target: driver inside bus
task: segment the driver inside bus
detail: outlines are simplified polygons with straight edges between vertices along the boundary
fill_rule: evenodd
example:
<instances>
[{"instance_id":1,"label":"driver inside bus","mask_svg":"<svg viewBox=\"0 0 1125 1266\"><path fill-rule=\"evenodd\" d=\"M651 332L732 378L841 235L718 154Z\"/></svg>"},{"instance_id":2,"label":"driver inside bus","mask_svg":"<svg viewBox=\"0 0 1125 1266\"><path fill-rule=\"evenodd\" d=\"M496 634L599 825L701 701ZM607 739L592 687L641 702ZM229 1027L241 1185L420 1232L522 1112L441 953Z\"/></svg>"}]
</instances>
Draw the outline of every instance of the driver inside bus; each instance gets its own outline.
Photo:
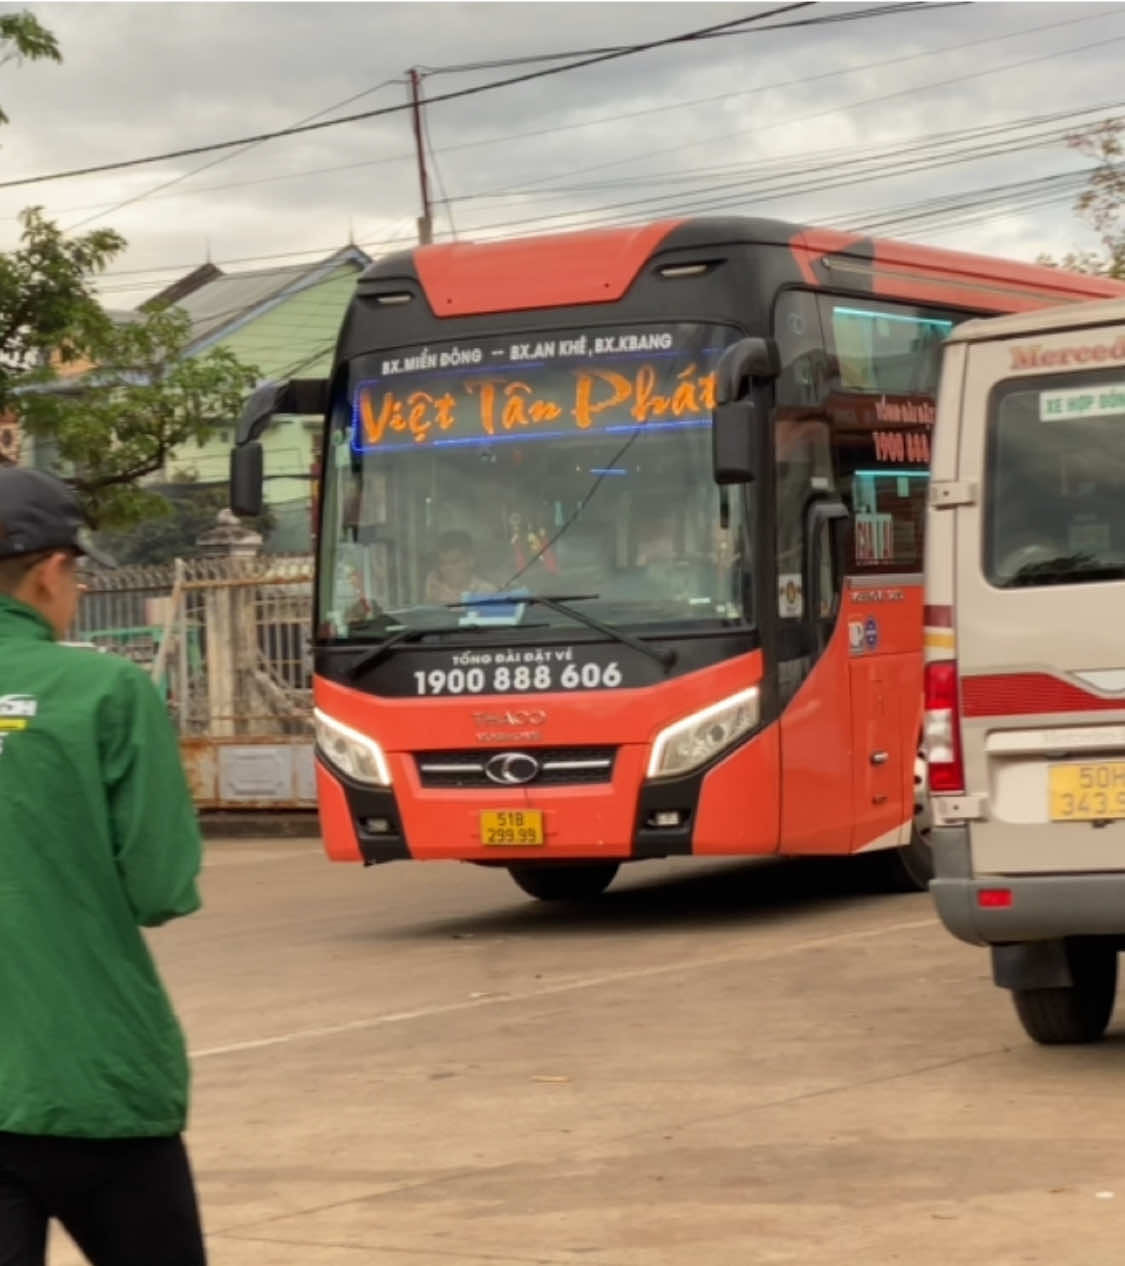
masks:
<instances>
[{"instance_id":1,"label":"driver inside bus","mask_svg":"<svg viewBox=\"0 0 1125 1266\"><path fill-rule=\"evenodd\" d=\"M674 512L661 509L647 523L643 523L638 533L640 540L637 551L637 565L642 567L665 566L676 563L682 557L677 541L678 518Z\"/></svg>"},{"instance_id":2,"label":"driver inside bus","mask_svg":"<svg viewBox=\"0 0 1125 1266\"><path fill-rule=\"evenodd\" d=\"M467 593L478 594L492 591L495 587L477 574L474 542L466 531L452 530L441 534L437 541L437 559L435 568L427 576L425 588L427 602L446 603L461 602Z\"/></svg>"}]
</instances>

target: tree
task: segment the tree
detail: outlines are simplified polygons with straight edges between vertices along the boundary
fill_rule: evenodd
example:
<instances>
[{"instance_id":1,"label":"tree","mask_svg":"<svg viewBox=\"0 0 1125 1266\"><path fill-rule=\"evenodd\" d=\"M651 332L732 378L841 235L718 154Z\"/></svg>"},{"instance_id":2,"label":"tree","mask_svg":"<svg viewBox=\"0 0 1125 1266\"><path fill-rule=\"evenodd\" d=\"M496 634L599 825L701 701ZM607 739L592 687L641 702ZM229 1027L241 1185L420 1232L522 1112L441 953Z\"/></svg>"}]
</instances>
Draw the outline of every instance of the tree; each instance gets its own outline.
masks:
<instances>
[{"instance_id":1,"label":"tree","mask_svg":"<svg viewBox=\"0 0 1125 1266\"><path fill-rule=\"evenodd\" d=\"M156 565L170 562L177 557L189 559L199 555L198 538L216 525L218 513L229 505L229 492L225 484L204 483L186 479L156 489L165 502L168 513L142 521L127 533L98 533L98 541L120 565ZM260 517L243 521L246 526L267 537L275 525L275 518L268 506Z\"/></svg>"},{"instance_id":2,"label":"tree","mask_svg":"<svg viewBox=\"0 0 1125 1266\"><path fill-rule=\"evenodd\" d=\"M36 206L22 212L20 246L0 256L0 423L18 419L28 433L47 442L58 472L79 490L102 527L128 528L145 518L168 514L167 500L137 484L160 470L175 448L190 442L207 442L216 426L233 422L258 375L229 352L215 349L203 357L185 357L191 333L189 317L178 309L147 311L124 323L114 322L98 302L94 286L96 275L127 246L114 230L100 229L71 239ZM25 59L62 61L56 38L30 12L0 14L0 66ZM86 370L62 380L58 369L67 365Z\"/></svg>"},{"instance_id":3,"label":"tree","mask_svg":"<svg viewBox=\"0 0 1125 1266\"><path fill-rule=\"evenodd\" d=\"M1122 140L1125 124L1120 119L1109 118L1067 137L1067 145L1097 161L1074 205L1075 211L1095 229L1101 240L1101 251L1070 252L1060 261L1041 255L1040 262L1078 272L1101 275L1125 280L1125 145Z\"/></svg>"},{"instance_id":4,"label":"tree","mask_svg":"<svg viewBox=\"0 0 1125 1266\"><path fill-rule=\"evenodd\" d=\"M233 424L258 376L255 369L240 362L232 352L218 347L201 356L185 356L191 333L190 319L182 309L168 308L136 314L136 320L93 322L77 347L96 366L79 378L42 383L19 398L19 411L30 435L49 441L54 465L79 491L102 529L121 530L168 510L164 498L139 483L162 470L168 458L185 445L207 443L216 428Z\"/></svg>"},{"instance_id":5,"label":"tree","mask_svg":"<svg viewBox=\"0 0 1125 1266\"><path fill-rule=\"evenodd\" d=\"M0 413L12 407L14 388L44 374L44 363L52 356L65 363L77 360L88 347L107 334L110 321L94 294L93 277L126 246L123 237L109 229L96 230L73 239L66 239L57 225L45 218L40 208L32 207L21 213L22 230L19 248L0 256Z\"/></svg>"},{"instance_id":6,"label":"tree","mask_svg":"<svg viewBox=\"0 0 1125 1266\"><path fill-rule=\"evenodd\" d=\"M48 30L27 10L17 13L0 14L0 68L13 61L34 60L52 60L57 63L62 61L56 37ZM0 108L0 124L9 122L8 117Z\"/></svg>"},{"instance_id":7,"label":"tree","mask_svg":"<svg viewBox=\"0 0 1125 1266\"><path fill-rule=\"evenodd\" d=\"M78 356L76 344L107 320L93 292L92 277L125 248L124 238L111 230L98 230L68 241L57 226L43 216L41 208L33 207L21 213L22 230L18 249L0 256L0 416L11 406L11 393L17 382L51 355L70 362ZM0 66L25 59L62 61L56 37L28 12L0 14ZM0 109L0 124L9 122L7 115Z\"/></svg>"}]
</instances>

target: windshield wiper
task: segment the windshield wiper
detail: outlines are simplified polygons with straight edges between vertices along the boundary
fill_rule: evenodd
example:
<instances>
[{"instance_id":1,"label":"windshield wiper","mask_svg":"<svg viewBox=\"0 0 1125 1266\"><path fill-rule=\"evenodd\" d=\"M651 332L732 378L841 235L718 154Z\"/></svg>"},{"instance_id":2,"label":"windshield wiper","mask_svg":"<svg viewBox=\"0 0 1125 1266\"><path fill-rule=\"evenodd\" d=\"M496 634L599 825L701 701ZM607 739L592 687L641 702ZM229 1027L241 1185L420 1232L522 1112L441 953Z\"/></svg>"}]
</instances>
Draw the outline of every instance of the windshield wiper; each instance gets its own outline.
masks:
<instances>
[{"instance_id":1,"label":"windshield wiper","mask_svg":"<svg viewBox=\"0 0 1125 1266\"><path fill-rule=\"evenodd\" d=\"M348 669L349 678L354 680L366 670L381 661L389 650L397 644L420 641L428 636L449 633L459 633L467 631L479 631L489 626L456 624L446 626L426 627L410 625L398 628L373 646ZM548 627L543 624L521 626L537 628ZM441 604L447 607L454 608L465 604Z\"/></svg>"},{"instance_id":2,"label":"windshield wiper","mask_svg":"<svg viewBox=\"0 0 1125 1266\"><path fill-rule=\"evenodd\" d=\"M548 595L532 594L499 594L485 596L468 601L444 604L450 609L473 608L486 605L499 605L512 606L525 603L540 605L561 614L645 655L666 669L673 667L678 655L674 649L658 650L628 633L570 606L572 602L599 599L599 594Z\"/></svg>"},{"instance_id":3,"label":"windshield wiper","mask_svg":"<svg viewBox=\"0 0 1125 1266\"><path fill-rule=\"evenodd\" d=\"M414 626L403 626L388 635L352 664L348 671L349 678L354 680L366 669L377 664L394 645L404 642L420 640L426 635L443 630Z\"/></svg>"}]
</instances>

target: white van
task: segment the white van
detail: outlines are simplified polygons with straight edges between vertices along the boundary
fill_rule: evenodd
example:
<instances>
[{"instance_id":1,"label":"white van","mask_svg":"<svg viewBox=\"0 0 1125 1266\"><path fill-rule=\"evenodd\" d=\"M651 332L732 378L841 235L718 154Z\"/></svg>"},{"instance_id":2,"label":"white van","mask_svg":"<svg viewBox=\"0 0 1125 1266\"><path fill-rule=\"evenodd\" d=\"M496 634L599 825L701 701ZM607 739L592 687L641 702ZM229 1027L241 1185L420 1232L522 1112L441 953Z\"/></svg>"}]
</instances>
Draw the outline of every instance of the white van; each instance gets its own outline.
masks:
<instances>
[{"instance_id":1,"label":"white van","mask_svg":"<svg viewBox=\"0 0 1125 1266\"><path fill-rule=\"evenodd\" d=\"M991 947L995 983L1012 991L1018 1016L1029 1036L1041 1043L1090 1042L1102 1037L1114 1006L1118 950L1125 945L1125 301L1112 300L962 324L947 342L934 436L927 529L925 623L926 736L935 874L931 890L944 925L962 940Z\"/></svg>"}]
</instances>

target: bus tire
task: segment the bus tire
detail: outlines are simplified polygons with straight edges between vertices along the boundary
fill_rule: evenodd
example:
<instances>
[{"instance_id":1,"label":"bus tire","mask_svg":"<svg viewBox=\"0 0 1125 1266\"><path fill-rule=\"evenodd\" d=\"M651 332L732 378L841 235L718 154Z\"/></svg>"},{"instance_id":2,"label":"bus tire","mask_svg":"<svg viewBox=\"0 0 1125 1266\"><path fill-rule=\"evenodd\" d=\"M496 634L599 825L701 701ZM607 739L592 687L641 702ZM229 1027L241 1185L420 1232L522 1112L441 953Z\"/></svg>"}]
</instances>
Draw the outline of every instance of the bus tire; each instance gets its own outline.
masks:
<instances>
[{"instance_id":1,"label":"bus tire","mask_svg":"<svg viewBox=\"0 0 1125 1266\"><path fill-rule=\"evenodd\" d=\"M920 740L914 762L913 780L914 786L914 811L912 837L908 844L886 852L883 857L883 872L887 887L896 892L927 891L930 881L934 876L934 867L930 841L932 819L926 758Z\"/></svg>"},{"instance_id":2,"label":"bus tire","mask_svg":"<svg viewBox=\"0 0 1125 1266\"><path fill-rule=\"evenodd\" d=\"M1073 984L1065 987L1019 989L1011 991L1016 1013L1027 1035L1037 1043L1045 1045L1093 1043L1103 1037L1113 1011L1117 981L1117 949L1111 945L1078 939L1067 943L1067 953Z\"/></svg>"},{"instance_id":3,"label":"bus tire","mask_svg":"<svg viewBox=\"0 0 1125 1266\"><path fill-rule=\"evenodd\" d=\"M604 863L514 864L508 866L510 875L519 888L529 895L542 901L576 902L593 899L605 891L616 875L620 865L615 862Z\"/></svg>"},{"instance_id":4,"label":"bus tire","mask_svg":"<svg viewBox=\"0 0 1125 1266\"><path fill-rule=\"evenodd\" d=\"M895 892L912 892L927 891L934 872L932 852L927 837L914 828L910 844L883 851L880 856L886 887Z\"/></svg>"}]
</instances>

